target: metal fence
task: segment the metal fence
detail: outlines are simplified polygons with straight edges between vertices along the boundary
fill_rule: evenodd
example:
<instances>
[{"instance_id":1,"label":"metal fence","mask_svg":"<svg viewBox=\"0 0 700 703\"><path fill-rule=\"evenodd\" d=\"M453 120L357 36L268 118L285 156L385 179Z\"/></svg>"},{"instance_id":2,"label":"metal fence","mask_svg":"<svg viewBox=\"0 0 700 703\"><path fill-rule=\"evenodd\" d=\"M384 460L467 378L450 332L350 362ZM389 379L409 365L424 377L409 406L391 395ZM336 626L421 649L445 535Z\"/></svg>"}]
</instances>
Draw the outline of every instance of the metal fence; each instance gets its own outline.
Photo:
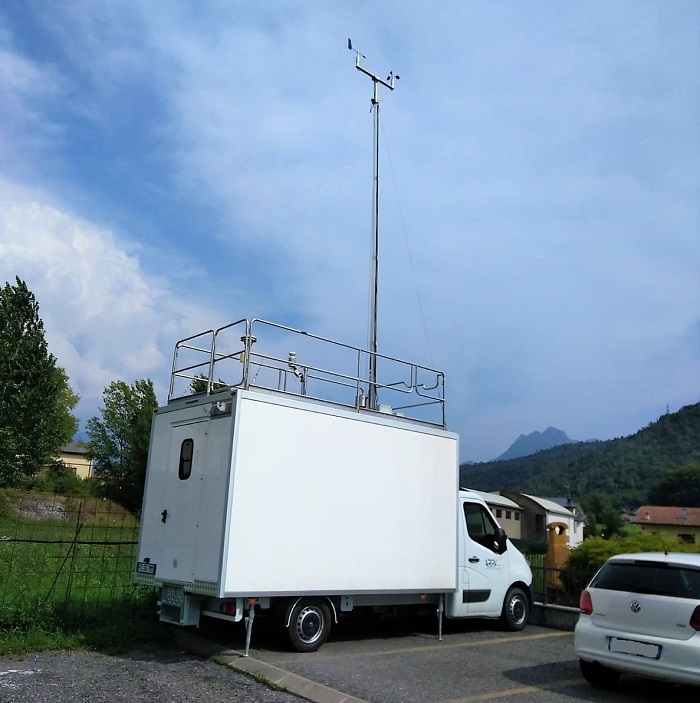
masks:
<instances>
[{"instance_id":1,"label":"metal fence","mask_svg":"<svg viewBox=\"0 0 700 703\"><path fill-rule=\"evenodd\" d=\"M566 567L555 567L548 565L547 555L542 553L526 553L525 555L533 574L533 594L535 602L552 605L578 607L580 594L590 580L593 574L588 571L571 569Z\"/></svg>"},{"instance_id":2,"label":"metal fence","mask_svg":"<svg viewBox=\"0 0 700 703\"><path fill-rule=\"evenodd\" d=\"M134 585L133 577L136 558L139 525L135 517L112 502L93 497L75 497L6 491L0 493L0 628L32 627L58 616L85 619L96 616L119 603L141 600L155 595L151 587ZM592 575L548 566L545 553L525 553L533 573L533 594L536 602L577 607L580 593Z\"/></svg>"},{"instance_id":3,"label":"metal fence","mask_svg":"<svg viewBox=\"0 0 700 703\"><path fill-rule=\"evenodd\" d=\"M144 598L144 588L133 585L133 574L138 538L138 523L135 517L111 502L92 497L73 497L6 491L0 494L0 627L29 627L58 615L89 618L124 600Z\"/></svg>"}]
</instances>

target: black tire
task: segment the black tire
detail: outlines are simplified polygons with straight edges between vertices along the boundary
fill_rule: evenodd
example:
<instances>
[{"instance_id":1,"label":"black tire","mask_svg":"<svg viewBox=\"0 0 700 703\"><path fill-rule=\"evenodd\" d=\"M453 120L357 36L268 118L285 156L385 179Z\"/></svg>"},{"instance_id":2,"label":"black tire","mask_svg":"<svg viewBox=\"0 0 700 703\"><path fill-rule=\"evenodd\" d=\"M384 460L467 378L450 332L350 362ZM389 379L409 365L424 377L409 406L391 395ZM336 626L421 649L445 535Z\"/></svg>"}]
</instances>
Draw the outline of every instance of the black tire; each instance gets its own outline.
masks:
<instances>
[{"instance_id":1,"label":"black tire","mask_svg":"<svg viewBox=\"0 0 700 703\"><path fill-rule=\"evenodd\" d=\"M507 593L504 602L501 617L501 621L504 627L512 631L518 631L523 630L528 620L530 611L530 603L527 594L521 589L517 587L511 587Z\"/></svg>"},{"instance_id":2,"label":"black tire","mask_svg":"<svg viewBox=\"0 0 700 703\"><path fill-rule=\"evenodd\" d=\"M615 686L620 676L619 672L604 666L596 662L591 662L580 660L580 669L585 680L593 686L600 689L609 689Z\"/></svg>"},{"instance_id":3,"label":"black tire","mask_svg":"<svg viewBox=\"0 0 700 703\"><path fill-rule=\"evenodd\" d=\"M317 599L302 599L293 607L287 630L291 645L297 652L313 652L319 649L329 636L331 628L331 619L330 608L325 601Z\"/></svg>"}]
</instances>

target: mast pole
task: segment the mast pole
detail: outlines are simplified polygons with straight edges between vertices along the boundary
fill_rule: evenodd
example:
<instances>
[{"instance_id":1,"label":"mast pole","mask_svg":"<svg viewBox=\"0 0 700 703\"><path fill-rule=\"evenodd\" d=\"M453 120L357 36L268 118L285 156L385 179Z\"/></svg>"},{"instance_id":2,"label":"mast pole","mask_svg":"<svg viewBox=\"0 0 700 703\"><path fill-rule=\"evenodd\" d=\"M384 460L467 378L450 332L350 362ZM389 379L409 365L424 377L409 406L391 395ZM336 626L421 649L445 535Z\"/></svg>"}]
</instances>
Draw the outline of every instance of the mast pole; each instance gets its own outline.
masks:
<instances>
[{"instance_id":1,"label":"mast pole","mask_svg":"<svg viewBox=\"0 0 700 703\"><path fill-rule=\"evenodd\" d=\"M372 99L372 108L374 112L374 139L373 184L373 201L372 224L373 228L370 291L370 310L371 318L370 323L369 392L368 403L370 409L375 409L377 405L377 331L378 297L379 230L379 118L380 108L378 98L378 82L374 80L374 95Z\"/></svg>"},{"instance_id":2,"label":"mast pole","mask_svg":"<svg viewBox=\"0 0 700 703\"><path fill-rule=\"evenodd\" d=\"M395 81L400 78L392 72L385 81L362 67L360 63L360 58L366 58L358 51L352 48L352 41L348 38L348 48L356 52L356 69L370 77L373 82L373 96L371 102L371 108L374 112L374 148L373 171L373 201L372 224L373 228L370 293L370 320L368 408L377 409L377 321L378 299L378 269L379 245L379 111L378 88L380 84L393 91L395 87Z\"/></svg>"}]
</instances>

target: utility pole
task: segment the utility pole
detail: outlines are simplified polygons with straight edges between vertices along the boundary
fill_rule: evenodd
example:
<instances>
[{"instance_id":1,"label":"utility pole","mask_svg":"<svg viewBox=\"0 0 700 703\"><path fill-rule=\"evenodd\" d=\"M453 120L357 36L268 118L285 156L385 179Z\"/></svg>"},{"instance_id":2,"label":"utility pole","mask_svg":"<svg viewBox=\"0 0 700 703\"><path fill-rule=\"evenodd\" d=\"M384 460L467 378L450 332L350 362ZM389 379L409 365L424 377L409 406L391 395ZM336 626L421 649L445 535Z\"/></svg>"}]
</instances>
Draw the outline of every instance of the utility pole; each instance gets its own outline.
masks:
<instances>
[{"instance_id":1,"label":"utility pole","mask_svg":"<svg viewBox=\"0 0 700 703\"><path fill-rule=\"evenodd\" d=\"M371 108L374 112L374 139L373 200L372 225L373 229L370 292L371 296L370 305L369 377L368 404L369 409L377 409L377 317L378 295L379 205L379 110L378 88L380 84L393 91L395 87L395 81L401 77L391 72L385 81L361 66L360 59L367 58L353 47L350 39L348 39L348 49L356 52L356 69L370 77L373 82L373 96L371 100Z\"/></svg>"}]
</instances>

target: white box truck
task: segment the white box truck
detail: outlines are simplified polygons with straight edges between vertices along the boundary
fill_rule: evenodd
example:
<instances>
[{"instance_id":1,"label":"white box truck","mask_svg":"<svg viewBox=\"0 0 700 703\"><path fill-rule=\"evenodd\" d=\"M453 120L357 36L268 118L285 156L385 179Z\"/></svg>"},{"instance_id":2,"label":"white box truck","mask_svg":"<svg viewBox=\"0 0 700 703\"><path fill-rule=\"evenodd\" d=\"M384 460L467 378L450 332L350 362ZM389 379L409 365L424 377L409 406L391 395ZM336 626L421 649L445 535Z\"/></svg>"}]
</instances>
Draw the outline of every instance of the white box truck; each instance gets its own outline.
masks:
<instances>
[{"instance_id":1,"label":"white box truck","mask_svg":"<svg viewBox=\"0 0 700 703\"><path fill-rule=\"evenodd\" d=\"M435 607L441 632L442 614L452 618L473 617L500 618L510 629L524 628L531 604L531 571L525 559L506 537L481 497L458 487L458 437L444 428L444 377L440 372L375 354L375 367L394 374L392 383L377 381L374 397L402 401L367 407L367 382L361 372L369 352L261 320L242 320L177 343L168 404L158 409L153 419L136 570L136 582L160 586L160 620L179 625L198 625L202 616L247 622L246 652L255 616L268 614L287 631L292 645L298 651L315 651L327 638L333 623L356 608ZM311 348L330 348L323 358L341 366L335 371L310 363ZM290 336L304 352L280 353ZM262 349L263 332L272 338L268 348Z\"/></svg>"}]
</instances>

